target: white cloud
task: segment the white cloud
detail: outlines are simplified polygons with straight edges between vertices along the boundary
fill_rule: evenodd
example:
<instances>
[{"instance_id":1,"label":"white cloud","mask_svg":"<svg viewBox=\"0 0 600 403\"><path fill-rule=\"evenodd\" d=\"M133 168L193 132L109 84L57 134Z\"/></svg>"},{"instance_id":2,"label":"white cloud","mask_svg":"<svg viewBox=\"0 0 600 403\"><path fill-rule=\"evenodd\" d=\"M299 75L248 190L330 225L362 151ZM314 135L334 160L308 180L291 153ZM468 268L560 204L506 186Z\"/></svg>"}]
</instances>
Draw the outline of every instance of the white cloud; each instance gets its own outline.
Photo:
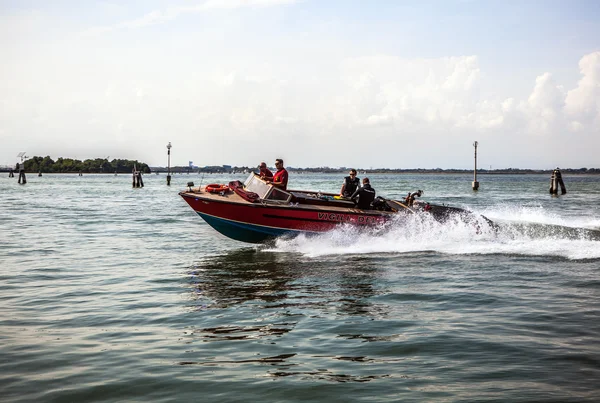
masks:
<instances>
[{"instance_id":1,"label":"white cloud","mask_svg":"<svg viewBox=\"0 0 600 403\"><path fill-rule=\"evenodd\" d=\"M561 87L557 86L550 73L544 73L536 78L534 90L528 99L528 103L531 108L537 111L543 111L547 109L554 110L561 107L564 101L564 94Z\"/></svg>"},{"instance_id":2,"label":"white cloud","mask_svg":"<svg viewBox=\"0 0 600 403\"><path fill-rule=\"evenodd\" d=\"M453 69L452 73L446 78L442 88L449 90L470 90L475 84L479 78L480 71L478 65L478 61L476 56L468 56L470 57L455 58L451 58L445 61L449 65L449 69Z\"/></svg>"},{"instance_id":3,"label":"white cloud","mask_svg":"<svg viewBox=\"0 0 600 403\"><path fill-rule=\"evenodd\" d=\"M501 103L502 112L506 113L510 113L513 111L514 111L515 106L515 102L514 98L508 98Z\"/></svg>"},{"instance_id":4,"label":"white cloud","mask_svg":"<svg viewBox=\"0 0 600 403\"><path fill-rule=\"evenodd\" d=\"M297 0L209 0L204 3L198 7L204 10L211 9L229 9L233 8L254 7L268 7L275 6L292 4L297 2Z\"/></svg>"},{"instance_id":5,"label":"white cloud","mask_svg":"<svg viewBox=\"0 0 600 403\"><path fill-rule=\"evenodd\" d=\"M600 51L586 55L580 60L579 65L582 77L578 83L577 87L567 92L565 103L565 110L569 117L574 119L575 127L585 127L589 125L594 125L598 126L600 122Z\"/></svg>"},{"instance_id":6,"label":"white cloud","mask_svg":"<svg viewBox=\"0 0 600 403\"><path fill-rule=\"evenodd\" d=\"M245 8L262 8L280 6L294 4L298 0L208 0L193 6L174 6L166 8L162 10L153 10L138 18L121 22L113 25L92 28L84 32L84 35L92 35L122 29L137 29L159 24L163 24L176 19L182 15L189 14L207 12L214 10L229 10Z\"/></svg>"},{"instance_id":7,"label":"white cloud","mask_svg":"<svg viewBox=\"0 0 600 403\"><path fill-rule=\"evenodd\" d=\"M0 135L11 140L2 144L16 147L45 154L84 157L83 149L89 157L118 154L115 146L121 147L121 156L144 159L153 164L161 163L165 142L172 141L183 157L204 164L253 164L269 155L280 155L292 165L323 165L455 167L470 166L472 141L479 140L483 159L487 149L494 167L554 164L577 166L598 161L593 150L600 149L600 90L600 51L583 56L579 64L581 76L577 86L567 90L558 82L551 66L529 77L528 88L519 88L511 80L497 85L497 78L483 67L492 62L477 55L442 57L402 57L392 54L369 55L371 51L333 42L300 40L289 33L280 40L262 35L246 39L248 25L233 23L222 39L223 26L215 11L201 32L167 32L144 42L146 31L82 38L67 37L47 42L6 42L0 51L11 51L0 67ZM245 7L266 7L293 3L293 1L249 1L203 2L196 6L164 8L110 27L128 30L173 21L184 14ZM34 13L29 21L25 16L10 24L20 35L41 36L54 22ZM571 150L572 142L566 141L568 135L585 140L585 151ZM227 153L202 153L202 160L193 155L206 149L227 150ZM3 146L0 155L4 160L17 153ZM542 151L541 141L557 148ZM502 96L492 90L503 86ZM0 32L10 35L0 24ZM571 163L561 158L569 154ZM131 155L132 149L144 155Z\"/></svg>"},{"instance_id":8,"label":"white cloud","mask_svg":"<svg viewBox=\"0 0 600 403\"><path fill-rule=\"evenodd\" d=\"M580 122L576 121L572 121L569 123L569 127L570 131L575 132L579 132L583 130L584 128L584 127Z\"/></svg>"},{"instance_id":9,"label":"white cloud","mask_svg":"<svg viewBox=\"0 0 600 403\"><path fill-rule=\"evenodd\" d=\"M392 124L393 120L394 119L390 116L386 115L371 115L366 119L365 124L368 126L383 126Z\"/></svg>"},{"instance_id":10,"label":"white cloud","mask_svg":"<svg viewBox=\"0 0 600 403\"><path fill-rule=\"evenodd\" d=\"M536 78L535 86L526 103L522 105L522 110L528 117L530 133L536 135L542 135L555 128L560 122L565 95L562 87L557 86L550 73L544 73Z\"/></svg>"},{"instance_id":11,"label":"white cloud","mask_svg":"<svg viewBox=\"0 0 600 403\"><path fill-rule=\"evenodd\" d=\"M478 108L477 87L480 76L477 56L471 56L434 59L414 59L410 60L388 56L369 57L346 60L342 66L342 75L346 88L349 92L345 98L346 107L350 115L343 116L344 121L356 120L360 124L372 125L389 124L393 121L400 126L425 124L467 126L471 124L476 127L487 126L486 122L480 122L481 116L470 115ZM496 124L498 117L494 115L492 124ZM483 109L489 109L485 104Z\"/></svg>"}]
</instances>

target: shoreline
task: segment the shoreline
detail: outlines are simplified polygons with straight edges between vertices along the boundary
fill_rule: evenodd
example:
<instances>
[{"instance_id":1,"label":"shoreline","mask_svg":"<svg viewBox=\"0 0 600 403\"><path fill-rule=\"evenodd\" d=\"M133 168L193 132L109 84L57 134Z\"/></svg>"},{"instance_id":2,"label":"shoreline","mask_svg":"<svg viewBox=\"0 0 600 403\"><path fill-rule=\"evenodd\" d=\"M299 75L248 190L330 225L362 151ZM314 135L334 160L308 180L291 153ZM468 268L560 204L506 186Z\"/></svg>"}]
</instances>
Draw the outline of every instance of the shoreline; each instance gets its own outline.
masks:
<instances>
[{"instance_id":1,"label":"shoreline","mask_svg":"<svg viewBox=\"0 0 600 403\"><path fill-rule=\"evenodd\" d=\"M444 175L473 175L473 171L451 170L440 171L438 170L365 170L358 175L387 174L410 175L417 174ZM497 171L478 171L477 176L496 175L551 175L554 170L509 171L499 170ZM288 172L295 174L338 174L345 175L347 170L332 170L320 171L312 170L308 171L304 170L288 169ZM248 174L242 172L234 171L227 172L223 171L219 172L187 171L177 171L171 170L171 175L180 174L188 174L192 175L207 174L211 175L234 174ZM593 176L600 175L600 170L583 171L566 169L561 171L562 175L577 176L586 175ZM55 175L74 175L79 176L79 172L42 172L42 175ZM115 173L95 172L82 172L83 175L115 175ZM143 173L143 175L149 175L166 174L166 171L152 171L149 173ZM25 171L26 175L38 175L40 172L29 171ZM116 176L123 175L132 175L132 172L118 172ZM0 173L10 173L10 170L0 169ZM18 171L13 171L15 175L18 175Z\"/></svg>"}]
</instances>

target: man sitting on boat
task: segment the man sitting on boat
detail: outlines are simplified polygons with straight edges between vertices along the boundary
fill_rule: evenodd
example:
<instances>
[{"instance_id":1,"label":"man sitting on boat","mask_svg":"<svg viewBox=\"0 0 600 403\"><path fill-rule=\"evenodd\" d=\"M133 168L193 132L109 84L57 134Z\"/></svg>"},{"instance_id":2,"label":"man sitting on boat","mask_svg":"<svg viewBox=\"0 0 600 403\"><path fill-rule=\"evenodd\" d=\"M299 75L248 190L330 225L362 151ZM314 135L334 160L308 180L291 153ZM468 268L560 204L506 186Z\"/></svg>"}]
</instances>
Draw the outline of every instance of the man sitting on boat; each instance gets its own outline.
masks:
<instances>
[{"instance_id":1,"label":"man sitting on boat","mask_svg":"<svg viewBox=\"0 0 600 403\"><path fill-rule=\"evenodd\" d=\"M375 198L375 194L376 194L375 190L371 187L370 182L368 178L365 178L362 180L363 186L359 188L352 194L350 198L355 201L357 208L366 210L371 209L371 204ZM358 198L358 201L355 199Z\"/></svg>"},{"instance_id":2,"label":"man sitting on boat","mask_svg":"<svg viewBox=\"0 0 600 403\"><path fill-rule=\"evenodd\" d=\"M265 179L265 182L270 183L275 186L283 190L287 190L288 176L288 172L284 167L282 159L276 159L275 166L277 170L273 177L274 178L269 178Z\"/></svg>"},{"instance_id":3,"label":"man sitting on boat","mask_svg":"<svg viewBox=\"0 0 600 403\"><path fill-rule=\"evenodd\" d=\"M265 162L261 162L259 166L259 176L264 179L271 179L273 176L272 172L269 170Z\"/></svg>"},{"instance_id":4,"label":"man sitting on boat","mask_svg":"<svg viewBox=\"0 0 600 403\"><path fill-rule=\"evenodd\" d=\"M350 169L349 176L345 177L345 180L340 192L340 197L350 197L358 188L360 184L360 179L356 176L358 172L354 169Z\"/></svg>"}]
</instances>

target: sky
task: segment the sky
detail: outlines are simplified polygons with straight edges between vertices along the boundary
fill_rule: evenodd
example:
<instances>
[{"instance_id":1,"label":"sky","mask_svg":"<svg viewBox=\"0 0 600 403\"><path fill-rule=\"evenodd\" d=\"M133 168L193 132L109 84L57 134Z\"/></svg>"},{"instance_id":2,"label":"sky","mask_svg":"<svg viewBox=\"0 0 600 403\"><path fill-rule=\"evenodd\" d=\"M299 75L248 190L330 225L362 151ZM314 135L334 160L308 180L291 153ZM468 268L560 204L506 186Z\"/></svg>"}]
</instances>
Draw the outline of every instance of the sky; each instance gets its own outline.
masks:
<instances>
[{"instance_id":1,"label":"sky","mask_svg":"<svg viewBox=\"0 0 600 403\"><path fill-rule=\"evenodd\" d=\"M600 168L600 1L469 0L419 1L305 0L134 0L130 1L0 0L0 165L16 163L19 151L31 156L138 159L152 166L167 166L167 143L171 142L171 164L255 166L263 160L272 166L276 157L295 167L419 168L470 169L474 163L474 141L478 142L478 167L487 168Z\"/></svg>"}]
</instances>

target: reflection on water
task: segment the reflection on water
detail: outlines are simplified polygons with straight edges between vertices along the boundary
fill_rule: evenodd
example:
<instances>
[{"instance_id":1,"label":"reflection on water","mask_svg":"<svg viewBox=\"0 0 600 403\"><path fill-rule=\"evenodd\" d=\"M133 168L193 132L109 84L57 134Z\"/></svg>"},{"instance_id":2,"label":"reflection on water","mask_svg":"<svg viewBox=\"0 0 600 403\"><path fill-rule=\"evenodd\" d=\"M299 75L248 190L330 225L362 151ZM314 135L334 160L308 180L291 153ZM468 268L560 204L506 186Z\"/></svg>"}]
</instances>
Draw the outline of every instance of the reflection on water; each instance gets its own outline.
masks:
<instances>
[{"instance_id":1,"label":"reflection on water","mask_svg":"<svg viewBox=\"0 0 600 403\"><path fill-rule=\"evenodd\" d=\"M267 357L256 359L251 359L235 361L226 361L226 360L207 362L191 362L187 361L178 363L181 365L204 365L227 364L252 363L284 363L287 359L292 357L297 354L283 354L277 356Z\"/></svg>"},{"instance_id":2,"label":"reflection on water","mask_svg":"<svg viewBox=\"0 0 600 403\"><path fill-rule=\"evenodd\" d=\"M242 364L255 364L275 366L276 370L268 371L265 376L272 378L279 378L295 376L306 380L313 379L317 379L335 382L367 382L372 380L391 377L387 374L381 375L352 375L337 373L328 369L323 368L312 371L291 371L292 368L300 365L296 363L288 362L288 360L298 355L296 354L282 354L280 355L254 359L238 360L234 361L230 360L196 361L183 361L178 363L178 365L185 366L231 366L238 367ZM359 363L372 363L377 361L364 357L317 357L320 358L332 358L335 360L356 362ZM399 378L408 378L404 375L400 375Z\"/></svg>"},{"instance_id":3,"label":"reflection on water","mask_svg":"<svg viewBox=\"0 0 600 403\"><path fill-rule=\"evenodd\" d=\"M378 261L360 256L314 260L295 253L276 253L258 248L245 248L222 255L200 260L189 269L190 315L198 316L198 325L185 330L185 343L192 345L191 358L177 362L183 366L205 366L222 368L246 366L255 374L256 366L266 366L265 377L275 378L295 376L302 379L323 380L334 382L365 382L375 379L389 377L388 373L362 375L361 366L381 364L377 358L340 351L319 345L325 340L345 339L355 343L349 336L341 334L341 328L360 335L364 325L371 323L373 319L387 317L387 305L373 302L373 297L390 292L380 277L384 271ZM237 351L259 350L257 357L237 353ZM206 342L211 342L211 350L203 347ZM311 346L312 353L307 353L306 344ZM245 348L240 348L239 343L248 344Z\"/></svg>"},{"instance_id":4,"label":"reflection on water","mask_svg":"<svg viewBox=\"0 0 600 403\"><path fill-rule=\"evenodd\" d=\"M260 308L268 309L313 308L317 309L328 307L333 303L337 306L339 315L382 315L381 311L370 302L370 298L385 291L381 284L375 285L378 278L378 270L370 259L360 258L341 259L337 257L330 261L325 259L316 262L297 254L270 253L253 248L245 248L223 255L200 261L190 268L191 297L195 303L194 307L199 310L225 308L250 302L258 303Z\"/></svg>"},{"instance_id":5,"label":"reflection on water","mask_svg":"<svg viewBox=\"0 0 600 403\"><path fill-rule=\"evenodd\" d=\"M253 247L234 251L224 255L212 257L202 261L192 267L190 272L195 298L205 303L201 308L225 308L233 305L255 300L266 302L275 302L286 298L290 287L289 283L300 275L288 270L287 263L274 254L259 253Z\"/></svg>"},{"instance_id":6,"label":"reflection on water","mask_svg":"<svg viewBox=\"0 0 600 403\"><path fill-rule=\"evenodd\" d=\"M343 374L337 374L325 369L321 369L316 371L296 372L289 372L281 371L268 373L273 377L278 377L299 376L306 380L322 380L338 382L368 382L372 380L391 377L388 374L382 375L356 376Z\"/></svg>"},{"instance_id":7,"label":"reflection on water","mask_svg":"<svg viewBox=\"0 0 600 403\"><path fill-rule=\"evenodd\" d=\"M555 401L599 402L600 356L600 250L598 233L584 230L600 230L600 182L595 175L569 187L569 194L552 200L547 193L547 176L487 176L482 193L471 192L469 176L377 175L378 193L388 197L404 196L408 190L425 189L428 201L468 208L502 224L499 232L474 238L471 227L407 227L373 235L338 233L258 249L225 239L195 215L177 193L189 179L180 174L168 188L163 177L145 178L146 188L133 190L127 176L86 175L84 193L73 175L45 175L22 188L0 177L0 197L6 196L11 207L0 211L0 219L25 238L20 242L5 242L0 249L2 291L0 297L0 402L91 401L330 401ZM340 175L296 175L297 187L336 191ZM239 178L213 174L209 182L224 183Z\"/></svg>"},{"instance_id":8,"label":"reflection on water","mask_svg":"<svg viewBox=\"0 0 600 403\"><path fill-rule=\"evenodd\" d=\"M246 326L242 327L238 326L222 326L210 328L203 328L196 331L193 333L201 334L205 339L204 341L242 340L249 339L254 339L258 337L275 335L276 336L289 332L295 323L294 322L270 324L262 326Z\"/></svg>"}]
</instances>

